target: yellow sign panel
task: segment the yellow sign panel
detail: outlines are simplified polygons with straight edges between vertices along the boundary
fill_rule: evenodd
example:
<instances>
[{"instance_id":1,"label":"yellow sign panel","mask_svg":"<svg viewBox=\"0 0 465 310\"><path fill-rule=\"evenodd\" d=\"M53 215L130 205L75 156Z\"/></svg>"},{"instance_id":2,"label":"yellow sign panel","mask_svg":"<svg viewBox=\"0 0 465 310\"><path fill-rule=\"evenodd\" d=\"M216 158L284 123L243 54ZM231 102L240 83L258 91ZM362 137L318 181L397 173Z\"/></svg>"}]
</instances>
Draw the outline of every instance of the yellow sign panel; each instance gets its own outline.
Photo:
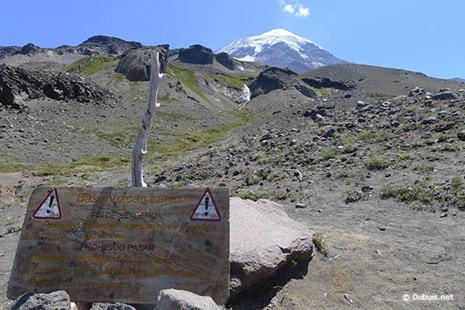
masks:
<instances>
[{"instance_id":1,"label":"yellow sign panel","mask_svg":"<svg viewBox=\"0 0 465 310\"><path fill-rule=\"evenodd\" d=\"M35 293L44 293L62 289L67 291L73 301L88 302L123 302L137 304L155 304L159 290L170 288L183 289L202 295L211 296L218 304L224 304L229 296L229 190L225 188L194 189L106 188L38 188L32 193L25 219L8 288L8 297L14 299L26 292Z\"/></svg>"}]
</instances>

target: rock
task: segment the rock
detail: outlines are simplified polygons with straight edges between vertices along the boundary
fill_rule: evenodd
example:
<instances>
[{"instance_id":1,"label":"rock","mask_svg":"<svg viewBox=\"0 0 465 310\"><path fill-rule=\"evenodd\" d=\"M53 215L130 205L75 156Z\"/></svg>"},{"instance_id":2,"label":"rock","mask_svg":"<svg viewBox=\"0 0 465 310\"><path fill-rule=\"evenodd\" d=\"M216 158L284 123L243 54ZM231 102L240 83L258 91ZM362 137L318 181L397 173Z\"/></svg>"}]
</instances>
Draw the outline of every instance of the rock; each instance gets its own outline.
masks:
<instances>
[{"instance_id":1,"label":"rock","mask_svg":"<svg viewBox=\"0 0 465 310\"><path fill-rule=\"evenodd\" d=\"M437 123L437 118L435 117L429 117L425 118L422 122L424 124L432 124Z\"/></svg>"},{"instance_id":2,"label":"rock","mask_svg":"<svg viewBox=\"0 0 465 310\"><path fill-rule=\"evenodd\" d=\"M221 308L217 305L215 303L211 297L205 296L201 296L187 291L171 289L167 289L160 291L157 305L156 310L220 310Z\"/></svg>"},{"instance_id":3,"label":"rock","mask_svg":"<svg viewBox=\"0 0 465 310\"><path fill-rule=\"evenodd\" d=\"M366 104L366 105L360 108L359 111L361 112L365 112L370 110L373 109L374 106L371 104Z\"/></svg>"},{"instance_id":4,"label":"rock","mask_svg":"<svg viewBox=\"0 0 465 310\"><path fill-rule=\"evenodd\" d=\"M93 55L122 55L125 51L133 49L142 48L143 46L141 43L132 41L127 41L114 37L105 36L101 35L91 37L85 41L78 45L78 51L84 54Z\"/></svg>"},{"instance_id":5,"label":"rock","mask_svg":"<svg viewBox=\"0 0 465 310\"><path fill-rule=\"evenodd\" d=\"M135 308L129 305L122 303L93 303L91 309L89 310L136 310Z\"/></svg>"},{"instance_id":6,"label":"rock","mask_svg":"<svg viewBox=\"0 0 465 310\"><path fill-rule=\"evenodd\" d=\"M186 63L197 64L209 64L213 63L214 55L212 50L208 48L201 45L192 45L188 48L181 48L179 51L179 57L178 55L179 60Z\"/></svg>"},{"instance_id":7,"label":"rock","mask_svg":"<svg viewBox=\"0 0 465 310\"><path fill-rule=\"evenodd\" d=\"M465 141L465 129L461 130L460 133L459 131L457 135L458 139L462 140L460 141Z\"/></svg>"},{"instance_id":8,"label":"rock","mask_svg":"<svg viewBox=\"0 0 465 310\"><path fill-rule=\"evenodd\" d=\"M162 175L158 176L157 175L154 181L154 185L156 183L164 182L162 181L166 181L169 179L166 176Z\"/></svg>"},{"instance_id":9,"label":"rock","mask_svg":"<svg viewBox=\"0 0 465 310\"><path fill-rule=\"evenodd\" d=\"M223 52L216 55L215 54L215 59L221 64L227 68L231 70L234 70L236 67L234 60L230 55L224 52Z\"/></svg>"},{"instance_id":10,"label":"rock","mask_svg":"<svg viewBox=\"0 0 465 310\"><path fill-rule=\"evenodd\" d=\"M116 101L114 94L110 91L101 87L97 84L89 79L80 76L67 73L62 73L27 70L22 68L12 67L5 65L0 65L0 103L15 109L24 109L26 104L25 101L45 97L58 100L73 100L81 102L94 102L97 104L104 104L111 100Z\"/></svg>"},{"instance_id":11,"label":"rock","mask_svg":"<svg viewBox=\"0 0 465 310\"><path fill-rule=\"evenodd\" d=\"M41 49L37 46L31 43L29 43L22 47L22 48L20 52L21 54L25 55L29 54L33 54Z\"/></svg>"},{"instance_id":12,"label":"rock","mask_svg":"<svg viewBox=\"0 0 465 310\"><path fill-rule=\"evenodd\" d=\"M441 89L440 92L437 93L432 96L433 99L440 100L457 99L459 96L448 89Z\"/></svg>"},{"instance_id":13,"label":"rock","mask_svg":"<svg viewBox=\"0 0 465 310\"><path fill-rule=\"evenodd\" d=\"M353 89L356 85L357 84L353 81L345 81L341 80L331 79L327 77L317 77L313 78L303 78L302 80L309 85L316 88L333 88L341 90L349 90ZM349 98L352 96L348 93L345 98Z\"/></svg>"},{"instance_id":14,"label":"rock","mask_svg":"<svg viewBox=\"0 0 465 310\"><path fill-rule=\"evenodd\" d=\"M312 238L314 234L303 224L295 221L288 217L283 206L268 200L261 199L256 202L249 200L244 200L232 196L230 220L231 225L230 246L231 277L234 283L231 288L231 296L236 296L248 289L252 288L260 282L264 281L281 267L292 260L311 259L313 250Z\"/></svg>"},{"instance_id":15,"label":"rock","mask_svg":"<svg viewBox=\"0 0 465 310\"><path fill-rule=\"evenodd\" d=\"M442 218L449 216L448 215L448 213L446 212L442 212L440 216Z\"/></svg>"},{"instance_id":16,"label":"rock","mask_svg":"<svg viewBox=\"0 0 465 310\"><path fill-rule=\"evenodd\" d=\"M322 115L318 114L317 110L311 109L313 110L306 110L303 115L305 117L311 117L313 121L317 123L324 122L325 118Z\"/></svg>"},{"instance_id":17,"label":"rock","mask_svg":"<svg viewBox=\"0 0 465 310\"><path fill-rule=\"evenodd\" d=\"M120 62L115 70L115 72L124 74L128 80L133 81L149 81L150 79L151 66L150 51L152 50L156 50L160 52L160 72L166 72L167 64L168 60L167 60L169 48L169 45L161 45L151 49L137 49L128 51L123 54Z\"/></svg>"},{"instance_id":18,"label":"rock","mask_svg":"<svg viewBox=\"0 0 465 310\"><path fill-rule=\"evenodd\" d=\"M296 203L295 208L307 208L306 204L299 202L300 203Z\"/></svg>"},{"instance_id":19,"label":"rock","mask_svg":"<svg viewBox=\"0 0 465 310\"><path fill-rule=\"evenodd\" d=\"M265 70L261 72L257 78L255 78L249 86L251 93L251 99L261 95L266 94L272 91L279 89L287 89L294 88L305 96L311 98L316 97L316 93L314 91L307 87L307 85L301 81L296 73L288 69L283 69L272 67Z\"/></svg>"},{"instance_id":20,"label":"rock","mask_svg":"<svg viewBox=\"0 0 465 310\"><path fill-rule=\"evenodd\" d=\"M70 297L66 291L57 291L47 294L25 294L16 299L11 307L11 310L70 310L71 306Z\"/></svg>"},{"instance_id":21,"label":"rock","mask_svg":"<svg viewBox=\"0 0 465 310\"><path fill-rule=\"evenodd\" d=\"M334 128L330 128L329 130L325 132L323 136L326 138L331 137L333 137L336 131Z\"/></svg>"},{"instance_id":22,"label":"rock","mask_svg":"<svg viewBox=\"0 0 465 310\"><path fill-rule=\"evenodd\" d=\"M420 95L425 94L425 90L424 89L419 87L416 87L410 91L409 96L416 96Z\"/></svg>"}]
</instances>

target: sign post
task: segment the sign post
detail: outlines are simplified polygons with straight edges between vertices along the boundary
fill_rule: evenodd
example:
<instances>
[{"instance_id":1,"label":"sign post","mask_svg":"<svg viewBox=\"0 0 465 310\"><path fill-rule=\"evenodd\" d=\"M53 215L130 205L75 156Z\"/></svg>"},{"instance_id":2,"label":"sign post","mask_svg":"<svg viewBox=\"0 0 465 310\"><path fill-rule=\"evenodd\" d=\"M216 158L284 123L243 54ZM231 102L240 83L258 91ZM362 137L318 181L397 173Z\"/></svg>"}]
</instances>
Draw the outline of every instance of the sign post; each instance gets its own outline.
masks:
<instances>
[{"instance_id":1,"label":"sign post","mask_svg":"<svg viewBox=\"0 0 465 310\"><path fill-rule=\"evenodd\" d=\"M155 304L159 290L170 288L187 290L200 295L210 296L219 304L224 304L229 296L229 190L225 188L179 189L132 188L38 188L32 193L25 219L8 288L8 297L14 299L26 292L35 293L44 293L62 289L67 291L74 302L122 302L136 304Z\"/></svg>"}]
</instances>

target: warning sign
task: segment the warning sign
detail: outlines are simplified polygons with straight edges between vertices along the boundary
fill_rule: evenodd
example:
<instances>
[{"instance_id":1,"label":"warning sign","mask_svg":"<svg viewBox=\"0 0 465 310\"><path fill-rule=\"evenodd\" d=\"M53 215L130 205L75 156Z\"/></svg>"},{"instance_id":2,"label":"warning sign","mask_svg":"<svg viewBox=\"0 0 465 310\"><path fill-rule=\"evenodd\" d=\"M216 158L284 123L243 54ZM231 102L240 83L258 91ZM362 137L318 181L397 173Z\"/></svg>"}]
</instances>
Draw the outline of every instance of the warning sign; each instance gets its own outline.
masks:
<instances>
[{"instance_id":1,"label":"warning sign","mask_svg":"<svg viewBox=\"0 0 465 310\"><path fill-rule=\"evenodd\" d=\"M193 221L221 221L221 216L219 210L213 197L211 193L210 189L207 189L202 196L196 207L192 213L190 219Z\"/></svg>"},{"instance_id":2,"label":"warning sign","mask_svg":"<svg viewBox=\"0 0 465 310\"><path fill-rule=\"evenodd\" d=\"M52 188L54 189L50 190L48 195L34 213L32 218L39 219L60 219L61 217L61 212L59 204L58 196L56 188Z\"/></svg>"},{"instance_id":3,"label":"warning sign","mask_svg":"<svg viewBox=\"0 0 465 310\"><path fill-rule=\"evenodd\" d=\"M86 303L105 302L135 304L156 304L158 293L167 288L190 291L203 296L210 296L218 304L225 304L229 297L230 275L230 234L229 211L230 205L229 192L227 188L117 188L66 187L42 188L34 189L27 208L7 291L8 298L15 299L26 293L46 293L65 289L73 301Z\"/></svg>"}]
</instances>

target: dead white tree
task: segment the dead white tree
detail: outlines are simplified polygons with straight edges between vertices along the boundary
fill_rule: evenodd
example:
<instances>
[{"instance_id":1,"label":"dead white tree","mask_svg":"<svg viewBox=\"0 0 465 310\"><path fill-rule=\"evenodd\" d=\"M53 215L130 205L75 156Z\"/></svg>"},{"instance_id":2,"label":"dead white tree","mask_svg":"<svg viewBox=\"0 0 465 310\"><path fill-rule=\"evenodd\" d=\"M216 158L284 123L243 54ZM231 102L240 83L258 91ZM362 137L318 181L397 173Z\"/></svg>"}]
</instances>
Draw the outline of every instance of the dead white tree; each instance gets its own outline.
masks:
<instances>
[{"instance_id":1,"label":"dead white tree","mask_svg":"<svg viewBox=\"0 0 465 310\"><path fill-rule=\"evenodd\" d=\"M158 51L150 51L151 61L150 87L146 110L139 125L137 138L132 151L132 162L131 166L132 176L132 187L145 187L147 186L143 179L143 163L147 149L147 142L152 122L154 115L158 112L160 105L157 101L157 95L161 80L163 76L160 72L159 55Z\"/></svg>"}]
</instances>

